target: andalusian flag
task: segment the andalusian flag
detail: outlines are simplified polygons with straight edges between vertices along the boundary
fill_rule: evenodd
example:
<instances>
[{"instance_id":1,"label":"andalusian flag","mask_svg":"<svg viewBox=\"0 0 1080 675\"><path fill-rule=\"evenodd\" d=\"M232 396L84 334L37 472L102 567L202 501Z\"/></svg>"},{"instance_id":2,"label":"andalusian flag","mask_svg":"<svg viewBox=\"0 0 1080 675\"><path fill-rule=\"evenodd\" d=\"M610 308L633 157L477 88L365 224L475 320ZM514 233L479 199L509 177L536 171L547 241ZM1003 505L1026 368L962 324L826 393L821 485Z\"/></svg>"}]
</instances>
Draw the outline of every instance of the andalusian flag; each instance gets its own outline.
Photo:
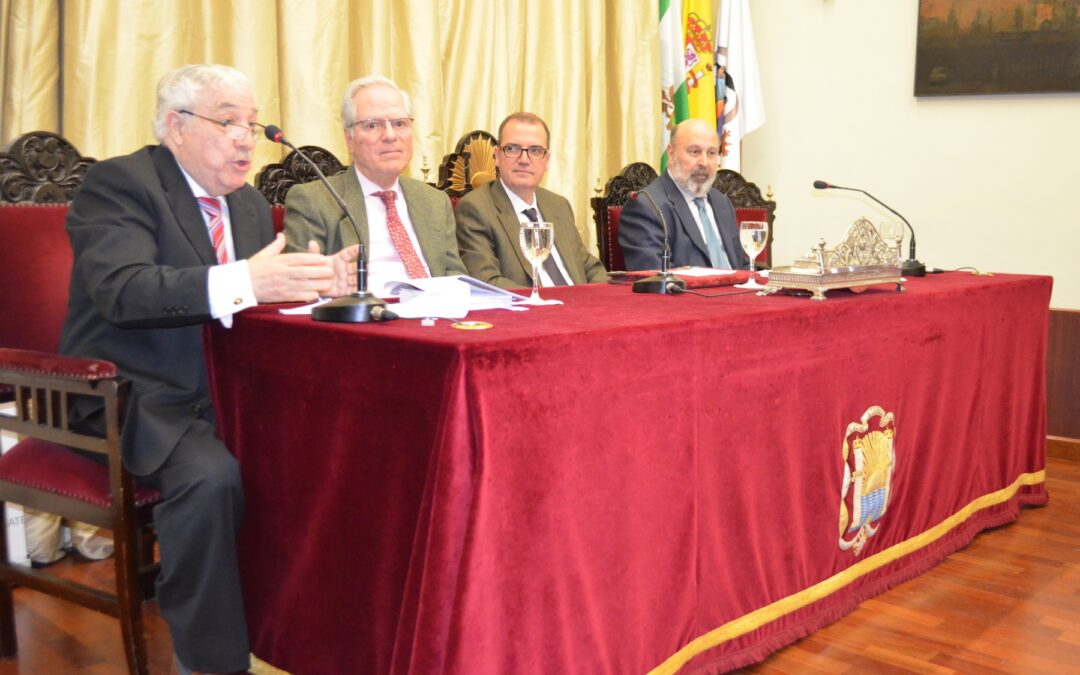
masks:
<instances>
[{"instance_id":1,"label":"andalusian flag","mask_svg":"<svg viewBox=\"0 0 1080 675\"><path fill-rule=\"evenodd\" d=\"M741 171L741 141L743 137L761 126L765 120L764 107L749 9L748 0L720 0L715 59L717 66L716 97L717 109L717 128L721 135L722 157L719 167Z\"/></svg>"},{"instance_id":2,"label":"andalusian flag","mask_svg":"<svg viewBox=\"0 0 1080 675\"><path fill-rule=\"evenodd\" d=\"M660 25L662 112L663 127L661 137L664 153L661 160L661 173L667 168L667 148L671 131L677 123L689 118L696 118L715 124L717 118L712 13L712 0L660 0Z\"/></svg>"},{"instance_id":3,"label":"andalusian flag","mask_svg":"<svg viewBox=\"0 0 1080 675\"><path fill-rule=\"evenodd\" d=\"M659 0L660 22L660 46L662 118L661 138L662 142L661 174L666 170L668 157L666 149L670 139L671 131L677 123L687 118L688 114L687 91L684 64L684 53L682 0Z\"/></svg>"},{"instance_id":4,"label":"andalusian flag","mask_svg":"<svg viewBox=\"0 0 1080 675\"><path fill-rule=\"evenodd\" d=\"M660 26L663 155L661 161L661 173L668 167L666 150L673 126L687 118L697 118L714 124L721 135L721 167L739 171L741 166L741 138L764 124L764 109L748 4L748 0L659 0ZM719 26L713 26L714 7Z\"/></svg>"}]
</instances>

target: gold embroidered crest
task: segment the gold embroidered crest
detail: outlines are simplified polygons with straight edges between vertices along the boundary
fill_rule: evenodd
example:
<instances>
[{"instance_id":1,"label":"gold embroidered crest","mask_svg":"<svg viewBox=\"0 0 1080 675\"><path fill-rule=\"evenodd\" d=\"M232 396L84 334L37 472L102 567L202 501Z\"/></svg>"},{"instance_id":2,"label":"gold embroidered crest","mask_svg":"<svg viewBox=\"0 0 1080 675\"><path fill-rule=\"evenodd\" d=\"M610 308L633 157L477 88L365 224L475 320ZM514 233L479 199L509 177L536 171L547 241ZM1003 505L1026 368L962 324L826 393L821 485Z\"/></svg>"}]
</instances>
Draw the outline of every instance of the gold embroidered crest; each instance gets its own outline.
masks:
<instances>
[{"instance_id":1,"label":"gold embroidered crest","mask_svg":"<svg viewBox=\"0 0 1080 675\"><path fill-rule=\"evenodd\" d=\"M880 406L872 406L862 415L861 420L848 425L842 447L844 472L839 513L839 545L842 550L851 550L859 556L867 540L875 535L879 527L878 523L886 513L895 461L894 441L895 433L894 413L887 413Z\"/></svg>"}]
</instances>

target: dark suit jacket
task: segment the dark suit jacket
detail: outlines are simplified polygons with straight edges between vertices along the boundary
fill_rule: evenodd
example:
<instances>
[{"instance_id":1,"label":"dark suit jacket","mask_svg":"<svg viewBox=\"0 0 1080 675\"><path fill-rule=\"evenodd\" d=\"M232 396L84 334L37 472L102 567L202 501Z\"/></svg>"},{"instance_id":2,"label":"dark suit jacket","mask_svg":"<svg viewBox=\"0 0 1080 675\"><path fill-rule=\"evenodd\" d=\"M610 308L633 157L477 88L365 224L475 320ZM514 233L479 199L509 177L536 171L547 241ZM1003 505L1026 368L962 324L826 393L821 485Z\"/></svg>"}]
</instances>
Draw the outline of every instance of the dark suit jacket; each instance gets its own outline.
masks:
<instances>
[{"instance_id":1,"label":"dark suit jacket","mask_svg":"<svg viewBox=\"0 0 1080 675\"><path fill-rule=\"evenodd\" d=\"M466 274L466 269L459 256L454 231L455 226L451 204L446 194L418 180L402 177L400 181L409 215L424 259L432 276L445 276ZM340 207L322 184L315 182L295 185L289 190L286 201L285 232L290 251L305 251L309 240L317 241L323 253L330 255L357 243L356 235ZM364 196L354 167L350 166L347 170L330 177L328 181L340 195L356 221L366 248L370 246Z\"/></svg>"},{"instance_id":2,"label":"dark suit jacket","mask_svg":"<svg viewBox=\"0 0 1080 675\"><path fill-rule=\"evenodd\" d=\"M521 288L532 286L532 267L521 251L519 242L520 220L504 188L498 179L470 191L459 201L455 211L457 222L457 240L462 259L470 275L480 280L505 288ZM602 263L585 249L576 226L571 206L565 198L542 188L537 188L536 202L544 220L553 223L555 245L572 282L576 284L606 282L608 278Z\"/></svg>"},{"instance_id":3,"label":"dark suit jacket","mask_svg":"<svg viewBox=\"0 0 1080 675\"><path fill-rule=\"evenodd\" d=\"M105 359L116 363L121 375L134 383L122 440L124 462L135 475L149 475L163 463L192 422L210 408L202 339L203 324L211 320L207 287L208 269L217 261L200 208L172 153L164 146L148 146L136 153L92 164L70 208L66 225L74 252L68 311L59 347L62 354ZM236 258L248 258L272 241L274 234L269 204L253 187L247 185L227 197ZM76 422L98 413L84 400L76 404L74 415Z\"/></svg>"},{"instance_id":4,"label":"dark suit jacket","mask_svg":"<svg viewBox=\"0 0 1080 675\"><path fill-rule=\"evenodd\" d=\"M652 196L661 211L670 231L671 266L711 266L707 245L681 192L669 174L666 172L643 190ZM660 256L663 245L663 228L647 198L643 196L636 200L629 200L622 210L619 221L619 240L628 270L651 270L660 268ZM717 190L713 188L708 194L708 202L713 210L725 251L734 269L745 269L749 268L749 259L741 248L734 209L729 199Z\"/></svg>"}]
</instances>

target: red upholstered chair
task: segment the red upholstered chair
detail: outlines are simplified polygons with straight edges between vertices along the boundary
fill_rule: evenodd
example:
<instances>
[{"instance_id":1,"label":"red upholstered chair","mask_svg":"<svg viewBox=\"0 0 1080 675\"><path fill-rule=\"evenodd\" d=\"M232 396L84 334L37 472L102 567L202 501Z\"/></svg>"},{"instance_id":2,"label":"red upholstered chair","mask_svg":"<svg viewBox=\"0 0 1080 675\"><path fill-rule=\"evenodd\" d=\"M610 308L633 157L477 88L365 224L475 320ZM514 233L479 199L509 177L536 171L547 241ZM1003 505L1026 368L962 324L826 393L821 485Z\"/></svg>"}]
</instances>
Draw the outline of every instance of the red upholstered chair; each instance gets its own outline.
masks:
<instances>
[{"instance_id":1,"label":"red upholstered chair","mask_svg":"<svg viewBox=\"0 0 1080 675\"><path fill-rule=\"evenodd\" d=\"M626 269L618 237L618 224L621 211L631 192L642 190L657 177L656 171L647 163L635 162L624 167L619 174L608 181L603 190L597 187L597 195L591 201L599 246L600 259L609 271ZM755 263L759 269L771 267L771 248L776 205L769 193L769 199L762 197L760 190L754 183L748 181L737 172L727 169L720 169L712 185L730 198L735 208L737 222L748 220L766 220L770 223L769 236L765 247Z\"/></svg>"},{"instance_id":2,"label":"red upholstered chair","mask_svg":"<svg viewBox=\"0 0 1080 675\"><path fill-rule=\"evenodd\" d=\"M72 252L64 225L68 208L66 204L0 204L0 288L4 289L3 310L0 320L0 346L53 352L58 348L61 328L67 308L68 286L72 265Z\"/></svg>"},{"instance_id":3,"label":"red upholstered chair","mask_svg":"<svg viewBox=\"0 0 1080 675\"><path fill-rule=\"evenodd\" d=\"M597 195L591 201L597 237L600 260L609 271L625 270L625 264L618 238L618 223L622 208L630 197L630 193L641 190L657 178L657 172L649 165L642 162L635 162L626 166L614 177L609 180L602 192L597 186Z\"/></svg>"},{"instance_id":4,"label":"red upholstered chair","mask_svg":"<svg viewBox=\"0 0 1080 675\"><path fill-rule=\"evenodd\" d=\"M748 220L761 220L769 222L769 232L765 247L755 260L758 269L769 269L772 265L771 253L774 234L774 227L776 204L772 199L771 189L765 198L754 183L746 180L739 172L722 168L717 174L713 184L718 190L728 196L735 208L737 222Z\"/></svg>"},{"instance_id":5,"label":"red upholstered chair","mask_svg":"<svg viewBox=\"0 0 1080 675\"><path fill-rule=\"evenodd\" d=\"M153 562L151 507L161 499L157 492L136 486L130 474L123 468L120 456L120 431L129 385L118 377L115 365L105 361L64 357L34 351L0 348L0 382L15 388L15 414L0 414L0 427L26 437L0 457L0 505L8 501L112 530L116 579L116 593L107 593L22 564L8 562L6 527L0 527L0 541L4 545L0 562L0 656L11 657L17 652L12 590L15 584L52 595L119 618L130 673L148 673L142 621L142 602L151 591L157 567ZM105 438L77 432L69 427L68 412L73 395L101 398L105 407ZM108 458L108 468L67 448L74 447Z\"/></svg>"},{"instance_id":6,"label":"red upholstered chair","mask_svg":"<svg viewBox=\"0 0 1080 675\"><path fill-rule=\"evenodd\" d=\"M281 204L275 204L271 206L274 230L276 234L284 231L284 223L285 207Z\"/></svg>"},{"instance_id":7,"label":"red upholstered chair","mask_svg":"<svg viewBox=\"0 0 1080 675\"><path fill-rule=\"evenodd\" d=\"M15 503L112 530L114 541L116 591L110 593L56 577L49 572L7 562L7 527L0 528L0 656L11 657L17 652L12 587L18 585L57 596L119 618L130 673L148 672L141 614L143 599L152 596L156 573L151 508L160 499L156 492L136 488L119 457L119 432L126 401L127 385L118 378L113 363L55 356L65 313L73 255L64 225L68 204L32 203L70 200L92 160L80 157L71 144L54 134L38 132L18 138L9 153L0 154L0 199L13 203L0 203L0 286L8 291L0 303L0 401L13 401L14 413L0 412L0 427L26 437L0 457L0 502ZM99 438L78 433L68 427L68 412L73 395L100 396L106 404L106 437ZM109 457L108 468L64 447L77 447Z\"/></svg>"},{"instance_id":8,"label":"red upholstered chair","mask_svg":"<svg viewBox=\"0 0 1080 675\"><path fill-rule=\"evenodd\" d=\"M297 155L296 151L290 151L280 163L271 163L263 167L256 175L254 184L272 206L282 206L281 211L274 211L275 229L280 232L283 228L284 206L288 191L293 185L318 180L317 175L307 163ZM319 168L327 178L343 171L347 168L332 152L318 146L301 146L300 148Z\"/></svg>"}]
</instances>

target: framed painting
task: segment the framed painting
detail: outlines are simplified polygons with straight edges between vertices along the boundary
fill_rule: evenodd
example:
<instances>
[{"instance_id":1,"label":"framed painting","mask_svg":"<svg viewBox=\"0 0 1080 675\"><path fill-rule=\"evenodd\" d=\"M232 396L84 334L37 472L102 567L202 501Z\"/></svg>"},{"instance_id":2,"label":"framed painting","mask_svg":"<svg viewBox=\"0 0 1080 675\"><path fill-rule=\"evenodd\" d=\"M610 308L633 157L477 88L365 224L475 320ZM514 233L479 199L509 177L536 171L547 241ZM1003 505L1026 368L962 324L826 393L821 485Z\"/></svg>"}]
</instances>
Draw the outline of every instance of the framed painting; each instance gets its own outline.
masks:
<instances>
[{"instance_id":1,"label":"framed painting","mask_svg":"<svg viewBox=\"0 0 1080 675\"><path fill-rule=\"evenodd\" d=\"M1080 91L1080 0L919 0L915 79L915 96L923 96L1041 92Z\"/></svg>"}]
</instances>

